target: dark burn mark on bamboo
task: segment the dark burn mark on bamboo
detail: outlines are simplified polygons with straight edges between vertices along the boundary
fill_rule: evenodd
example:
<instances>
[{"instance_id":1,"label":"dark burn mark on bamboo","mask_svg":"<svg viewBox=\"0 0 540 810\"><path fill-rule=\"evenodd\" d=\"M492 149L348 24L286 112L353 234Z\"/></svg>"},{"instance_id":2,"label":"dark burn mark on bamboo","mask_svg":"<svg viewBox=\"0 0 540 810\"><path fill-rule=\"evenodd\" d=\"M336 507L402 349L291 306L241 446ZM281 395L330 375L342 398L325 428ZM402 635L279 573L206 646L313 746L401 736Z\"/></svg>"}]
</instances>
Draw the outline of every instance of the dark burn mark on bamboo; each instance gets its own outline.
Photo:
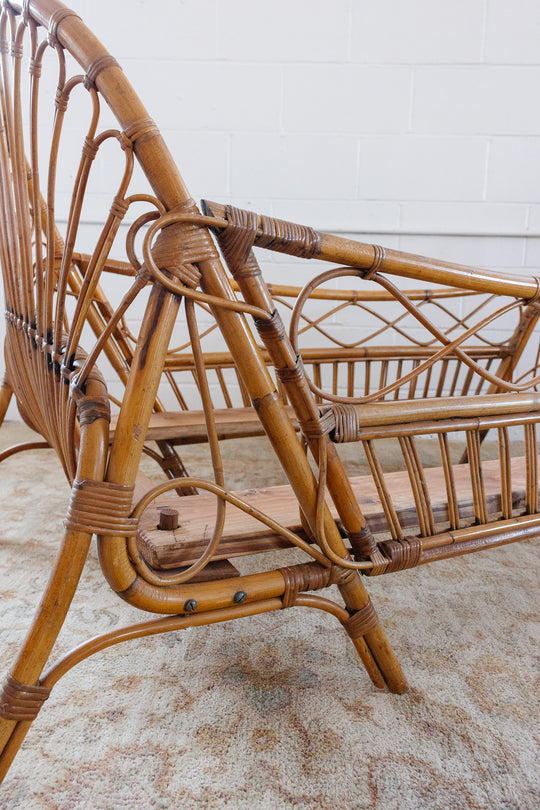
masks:
<instances>
[{"instance_id":1,"label":"dark burn mark on bamboo","mask_svg":"<svg viewBox=\"0 0 540 810\"><path fill-rule=\"evenodd\" d=\"M149 314L147 310L146 331L145 338L140 341L141 350L139 356L138 369L142 371L146 366L148 356L152 343L154 334L158 331L161 320L161 314L166 302L169 297L178 297L161 286L153 289L156 296Z\"/></svg>"}]
</instances>

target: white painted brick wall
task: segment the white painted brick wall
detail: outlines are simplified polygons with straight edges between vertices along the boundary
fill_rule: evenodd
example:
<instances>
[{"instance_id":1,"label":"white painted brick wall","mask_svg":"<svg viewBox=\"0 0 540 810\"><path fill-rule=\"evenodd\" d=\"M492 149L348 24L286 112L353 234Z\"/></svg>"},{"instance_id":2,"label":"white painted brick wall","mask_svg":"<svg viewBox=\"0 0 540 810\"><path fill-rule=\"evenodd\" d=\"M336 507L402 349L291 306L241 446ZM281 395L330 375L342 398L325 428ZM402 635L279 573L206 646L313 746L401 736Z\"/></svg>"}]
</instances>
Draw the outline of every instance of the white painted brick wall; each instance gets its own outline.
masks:
<instances>
[{"instance_id":1,"label":"white painted brick wall","mask_svg":"<svg viewBox=\"0 0 540 810\"><path fill-rule=\"evenodd\" d=\"M72 0L71 4L120 62L165 136L195 198L211 197L312 224L318 228L370 236L383 244L462 261L488 264L517 272L538 272L540 257L540 3L536 0L313 0L107 0ZM85 212L93 234L105 208L99 182ZM271 261L275 280L291 280L291 266L288 262Z\"/></svg>"},{"instance_id":2,"label":"white painted brick wall","mask_svg":"<svg viewBox=\"0 0 540 810\"><path fill-rule=\"evenodd\" d=\"M540 78L540 5L534 0L408 0L275 0L271 3L254 3L250 0L73 0L72 4L117 57L166 136L196 197L213 195L225 200L263 202L269 212L311 220L316 226L356 232L486 234L502 232L529 238L540 204L540 105L537 101Z\"/></svg>"}]
</instances>

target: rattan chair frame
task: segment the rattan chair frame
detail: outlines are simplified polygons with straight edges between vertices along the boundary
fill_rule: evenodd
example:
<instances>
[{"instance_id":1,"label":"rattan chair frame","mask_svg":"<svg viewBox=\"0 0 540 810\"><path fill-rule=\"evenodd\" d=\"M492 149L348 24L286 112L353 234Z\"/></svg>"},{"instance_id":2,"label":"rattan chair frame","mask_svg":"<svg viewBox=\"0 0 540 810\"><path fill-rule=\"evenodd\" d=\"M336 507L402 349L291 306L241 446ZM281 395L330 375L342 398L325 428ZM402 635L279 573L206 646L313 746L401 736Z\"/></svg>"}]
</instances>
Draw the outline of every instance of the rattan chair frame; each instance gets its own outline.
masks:
<instances>
[{"instance_id":1,"label":"rattan chair frame","mask_svg":"<svg viewBox=\"0 0 540 810\"><path fill-rule=\"evenodd\" d=\"M540 526L535 426L540 419L535 375L515 383L511 372L538 318L538 278L513 277L393 252L207 202L200 213L157 129L118 65L75 13L56 0L3 1L0 22L2 68L1 99L4 130L0 135L0 250L7 308L6 380L1 392L0 415L5 411L12 390L25 419L57 453L72 488L59 554L35 617L0 693L0 780L5 774L54 684L77 663L107 647L134 638L300 606L316 608L334 615L349 635L374 684L402 694L408 685L369 597L362 574L379 574L537 534ZM509 298L490 319L515 308L526 313L497 373L483 368L465 346L484 322L451 338L421 314L417 316L438 342L427 363L454 355L488 383L489 393L470 402L466 397L422 397L397 403L375 397L327 396L305 372L296 343L301 306L324 280L318 279L298 296L289 337L277 313L274 292L265 283L251 248L257 245L307 258L318 258L347 267L343 273L373 280L414 315L419 308L387 280L387 274ZM205 307L215 320L246 393L284 471L301 516L303 531L295 531L228 489L222 467L215 411L207 376L196 307ZM214 472L213 480L176 474L162 485L138 489L137 475L167 362L180 307L185 315ZM176 489L209 492L216 498L215 525L198 560L163 572L150 566L140 546L140 522L151 504ZM79 583L94 534L104 577L123 600L155 616L146 621L91 638L56 662L48 661ZM283 543L299 548L307 562L219 579L204 576L218 554L227 512L231 506L270 529ZM124 171L95 250L86 262L76 252L76 239L88 176L95 153L106 140L119 143ZM63 121L73 91L84 85L92 111L74 188L65 239L61 241L55 223L55 173ZM377 542L365 518L335 445L344 440L364 443L392 539ZM414 539L405 536L372 444L381 433L395 435L402 448L421 531ZM134 200L147 202L150 211L133 225L127 243L129 285L117 308L99 320L96 305L100 280L108 266L122 275L122 265L112 266L108 255L126 212ZM48 177L41 191L35 104L44 52L55 53L59 74ZM438 534L413 436L423 429L439 435L451 528ZM458 425L466 432L475 526L459 526L459 500L447 447L448 435ZM484 492L479 448L483 432L491 427L499 432L502 518L493 520ZM520 515L513 514L508 426L521 424L526 434L524 507ZM123 366L122 344L110 342L138 293L149 289L148 301L130 360ZM110 398L98 365L108 351L123 369L125 387L113 434L110 430ZM25 152L21 82L23 46L30 49L30 147ZM153 192L129 194L134 159L140 163ZM99 108L104 101L115 115L120 129L98 131ZM337 584L343 605L311 592ZM296 426L268 370L271 363L296 418ZM216 233L238 288L223 267L211 233ZM67 77L66 54L71 54L85 74ZM145 225L141 262L135 255L136 230ZM84 351L83 334L89 324L97 339ZM76 263L85 267L77 287ZM182 498L197 506L198 495ZM314 472L305 447L317 462Z\"/></svg>"}]
</instances>

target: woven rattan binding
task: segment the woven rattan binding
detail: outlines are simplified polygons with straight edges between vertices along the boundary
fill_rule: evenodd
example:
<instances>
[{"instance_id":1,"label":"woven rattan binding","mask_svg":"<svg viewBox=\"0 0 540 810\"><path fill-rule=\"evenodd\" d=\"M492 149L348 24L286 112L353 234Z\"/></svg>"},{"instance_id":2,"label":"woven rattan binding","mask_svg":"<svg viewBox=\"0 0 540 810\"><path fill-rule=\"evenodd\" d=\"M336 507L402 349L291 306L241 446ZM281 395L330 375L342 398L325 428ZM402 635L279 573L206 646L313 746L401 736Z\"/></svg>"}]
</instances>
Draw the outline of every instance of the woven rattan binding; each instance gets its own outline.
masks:
<instances>
[{"instance_id":1,"label":"woven rattan binding","mask_svg":"<svg viewBox=\"0 0 540 810\"><path fill-rule=\"evenodd\" d=\"M422 551L422 544L420 539L412 536L398 540L389 540L380 544L380 548L390 561L385 571L389 573L395 571L403 570L414 567L419 563Z\"/></svg>"},{"instance_id":2,"label":"woven rattan binding","mask_svg":"<svg viewBox=\"0 0 540 810\"><path fill-rule=\"evenodd\" d=\"M285 581L285 590L282 598L283 608L291 607L295 605L297 596L300 592L318 590L326 587L338 581L339 577L339 572L333 567L325 568L315 563L306 563L301 565L285 567L278 569Z\"/></svg>"},{"instance_id":3,"label":"woven rattan binding","mask_svg":"<svg viewBox=\"0 0 540 810\"><path fill-rule=\"evenodd\" d=\"M364 607L352 614L348 620L342 624L351 638L356 639L361 637L377 626L378 622L378 617L371 601L368 601Z\"/></svg>"},{"instance_id":4,"label":"woven rattan binding","mask_svg":"<svg viewBox=\"0 0 540 810\"><path fill-rule=\"evenodd\" d=\"M8 673L4 682L0 697L0 716L8 720L19 721L31 721L37 716L43 704L50 694L51 688L38 685L26 685L21 683Z\"/></svg>"},{"instance_id":5,"label":"woven rattan binding","mask_svg":"<svg viewBox=\"0 0 540 810\"><path fill-rule=\"evenodd\" d=\"M74 481L72 495L65 526L72 531L81 531L99 535L130 536L135 535L137 531L137 521L129 517L131 508L134 487L92 480Z\"/></svg>"}]
</instances>

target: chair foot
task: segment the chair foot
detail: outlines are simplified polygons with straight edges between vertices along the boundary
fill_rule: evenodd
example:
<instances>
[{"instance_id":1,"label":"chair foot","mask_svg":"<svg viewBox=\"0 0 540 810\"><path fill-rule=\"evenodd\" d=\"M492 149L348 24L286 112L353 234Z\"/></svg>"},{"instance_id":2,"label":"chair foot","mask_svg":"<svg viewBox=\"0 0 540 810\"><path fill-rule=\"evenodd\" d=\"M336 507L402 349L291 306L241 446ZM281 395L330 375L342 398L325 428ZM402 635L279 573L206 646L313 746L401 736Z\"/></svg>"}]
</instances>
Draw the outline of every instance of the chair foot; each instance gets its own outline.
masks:
<instances>
[{"instance_id":1,"label":"chair foot","mask_svg":"<svg viewBox=\"0 0 540 810\"><path fill-rule=\"evenodd\" d=\"M379 688L386 686L391 693L402 694L408 690L408 684L397 658L391 647L368 594L358 574L354 573L347 577L346 581L339 586L350 616L348 620L343 623L357 650L375 686Z\"/></svg>"}]
</instances>

